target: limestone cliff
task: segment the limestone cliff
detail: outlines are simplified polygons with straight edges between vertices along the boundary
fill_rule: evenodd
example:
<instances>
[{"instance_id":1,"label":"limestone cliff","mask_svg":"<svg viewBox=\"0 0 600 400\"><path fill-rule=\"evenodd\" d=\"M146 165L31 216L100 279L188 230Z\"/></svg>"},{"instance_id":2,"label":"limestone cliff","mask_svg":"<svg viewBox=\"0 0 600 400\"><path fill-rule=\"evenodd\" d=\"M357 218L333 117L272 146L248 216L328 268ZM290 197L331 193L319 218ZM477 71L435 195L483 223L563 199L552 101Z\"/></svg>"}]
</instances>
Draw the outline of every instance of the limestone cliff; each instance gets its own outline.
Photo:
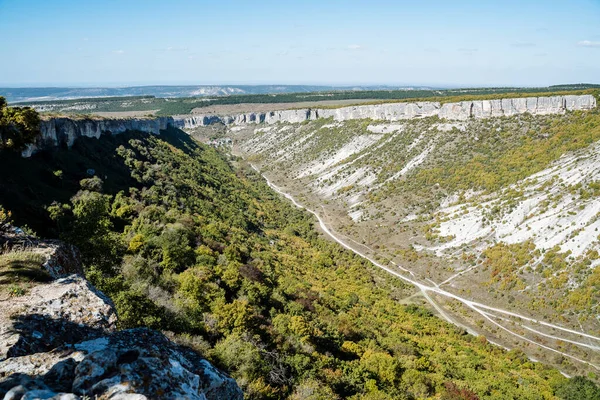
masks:
<instances>
[{"instance_id":1,"label":"limestone cliff","mask_svg":"<svg viewBox=\"0 0 600 400\"><path fill-rule=\"evenodd\" d=\"M534 115L561 114L567 111L588 110L596 108L596 98L591 95L569 95L565 96L536 97L490 100L478 100L442 104L438 102L421 102L393 103L343 107L332 109L306 109L278 111L263 113L250 113L226 116L196 116L185 118L182 125L179 120L179 127L192 128L218 122L228 125L236 125L252 123L265 123L270 124L280 122L295 123L322 118L332 118L337 121L343 121L357 119L366 119L394 121L425 117L437 116L443 119L454 120L465 120L471 118L486 118L506 116L528 113Z\"/></svg>"},{"instance_id":2,"label":"limestone cliff","mask_svg":"<svg viewBox=\"0 0 600 400\"><path fill-rule=\"evenodd\" d=\"M337 121L343 121L357 119L368 119L394 121L435 116L450 120L466 120L470 118L485 118L511 116L527 113L534 115L559 114L569 111L588 110L596 107L596 98L591 95L569 95L565 96L537 97L506 99L465 101L456 103L420 102L393 103L344 107L332 109L307 109L285 110L262 113L245 113L233 115L193 115L169 117L116 119L89 118L85 119L53 118L43 120L41 124L41 136L23 152L23 157L29 157L44 147L71 146L78 137L91 137L98 138L104 134L119 134L128 130L136 130L153 134L158 134L169 126L184 129L192 129L217 123L228 125L296 123L323 118L332 118Z\"/></svg>"},{"instance_id":3,"label":"limestone cliff","mask_svg":"<svg viewBox=\"0 0 600 400\"><path fill-rule=\"evenodd\" d=\"M30 145L23 153L23 157L29 157L40 149L49 147L66 146L71 147L77 138L82 137L91 137L98 138L104 134L119 134L129 130L137 130L154 134L159 134L161 129L166 129L169 124L173 124L173 120L170 118L109 119L97 118L73 119L64 117L52 118L42 120L40 126L41 134L34 144Z\"/></svg>"},{"instance_id":4,"label":"limestone cliff","mask_svg":"<svg viewBox=\"0 0 600 400\"><path fill-rule=\"evenodd\" d=\"M48 282L38 281L25 293L0 299L0 399L82 399L86 398L179 399L242 399L243 395L236 382L193 351L175 344L160 333L148 329L116 330L117 314L111 301L82 277L76 249L55 241L48 243L19 234L9 234L0 232L0 242L5 250L15 246L21 251L38 252L46 257L46 261L38 267L55 280ZM61 262L70 264L63 268Z\"/></svg>"}]
</instances>

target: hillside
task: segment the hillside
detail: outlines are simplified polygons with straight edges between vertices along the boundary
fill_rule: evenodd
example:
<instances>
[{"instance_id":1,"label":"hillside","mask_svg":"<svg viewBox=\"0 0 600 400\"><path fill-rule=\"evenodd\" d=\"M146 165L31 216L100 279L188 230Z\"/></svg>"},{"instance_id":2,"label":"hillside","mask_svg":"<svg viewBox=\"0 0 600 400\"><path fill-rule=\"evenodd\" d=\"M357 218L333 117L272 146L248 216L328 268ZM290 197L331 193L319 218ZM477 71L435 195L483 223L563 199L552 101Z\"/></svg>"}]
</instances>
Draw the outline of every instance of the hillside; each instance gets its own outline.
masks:
<instances>
[{"instance_id":1,"label":"hillside","mask_svg":"<svg viewBox=\"0 0 600 400\"><path fill-rule=\"evenodd\" d=\"M506 346L522 348L530 357L544 360L569 373L586 371L595 374L600 370L600 329L596 308L599 301L598 270L600 243L598 232L600 204L597 178L600 113L597 109L587 112L568 112L563 115L520 115L486 118L467 118L461 121L444 120L436 116L391 122L371 119L321 119L301 124L286 123L270 127L249 127L225 134L235 138L237 151L252 162L276 185L319 214L339 240L421 289L424 298L435 307L441 316Z\"/></svg>"},{"instance_id":2,"label":"hillside","mask_svg":"<svg viewBox=\"0 0 600 400\"><path fill-rule=\"evenodd\" d=\"M527 359L521 350L507 351L436 317L415 299L416 290L316 232L313 216L292 206L267 186L264 180L243 162L192 140L185 132L171 128L157 136L135 131L95 138L80 137L71 148L55 148L39 152L27 159L6 151L0 157L0 204L11 211L16 224L46 237L58 237L80 248L87 277L115 302L120 328L148 327L166 331L171 338L194 349L234 377L249 399L289 398L294 399L322 398L409 399L425 398L536 399L567 398L590 383L584 379L571 381L553 369ZM328 125L320 121L296 126L277 126L277 132L304 132ZM309 153L318 157L319 146ZM353 123L358 130L369 125Z\"/></svg>"}]
</instances>

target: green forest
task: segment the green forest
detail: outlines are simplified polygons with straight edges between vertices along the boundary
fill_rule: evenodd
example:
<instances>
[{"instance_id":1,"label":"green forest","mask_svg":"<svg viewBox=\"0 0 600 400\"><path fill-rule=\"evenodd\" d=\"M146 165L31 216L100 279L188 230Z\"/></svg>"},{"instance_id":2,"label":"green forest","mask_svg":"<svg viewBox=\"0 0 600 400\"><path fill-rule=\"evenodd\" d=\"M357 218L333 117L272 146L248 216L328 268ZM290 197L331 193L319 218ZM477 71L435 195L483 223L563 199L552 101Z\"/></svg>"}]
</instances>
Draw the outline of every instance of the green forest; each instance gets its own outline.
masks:
<instances>
[{"instance_id":1,"label":"green forest","mask_svg":"<svg viewBox=\"0 0 600 400\"><path fill-rule=\"evenodd\" d=\"M122 328L146 326L166 332L172 339L194 349L234 377L249 399L569 399L600 399L600 391L588 378L567 379L558 371L527 359L520 350L506 351L437 318L427 309L398 302L415 291L315 231L313 217L280 198L241 160L197 142L180 130L169 129L156 136L135 132L79 139L72 148L43 151L26 160L9 147L0 151L0 201L5 219L9 211L15 224L42 237L56 237L80 247L87 277L116 303Z\"/></svg>"}]
</instances>

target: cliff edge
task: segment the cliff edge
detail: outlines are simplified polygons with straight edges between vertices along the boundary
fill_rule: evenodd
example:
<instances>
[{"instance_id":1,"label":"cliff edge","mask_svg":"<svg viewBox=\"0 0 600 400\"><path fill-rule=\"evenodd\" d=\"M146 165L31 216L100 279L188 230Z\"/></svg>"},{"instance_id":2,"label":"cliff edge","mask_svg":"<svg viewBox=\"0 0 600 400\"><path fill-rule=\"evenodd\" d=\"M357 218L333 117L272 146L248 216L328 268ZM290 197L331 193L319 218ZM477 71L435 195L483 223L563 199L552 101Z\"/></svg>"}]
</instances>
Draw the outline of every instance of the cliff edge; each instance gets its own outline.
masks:
<instances>
[{"instance_id":1,"label":"cliff edge","mask_svg":"<svg viewBox=\"0 0 600 400\"><path fill-rule=\"evenodd\" d=\"M37 240L11 228L5 232L0 232L0 242L5 250L0 256L0 378L0 397L7 399L81 399L85 398L112 399L242 399L243 395L235 381L193 351L173 343L160 333L145 328L117 331L117 314L111 301L83 278L77 249L56 241L49 242ZM26 286L16 284L26 281Z\"/></svg>"},{"instance_id":2,"label":"cliff edge","mask_svg":"<svg viewBox=\"0 0 600 400\"><path fill-rule=\"evenodd\" d=\"M187 128L209 125L216 122L220 122L227 125L237 125L257 123L271 124L281 122L296 123L323 118L332 118L337 122L358 119L368 119L388 121L393 121L436 116L443 119L452 120L466 120L470 118L487 118L518 115L528 113L532 115L562 114L568 111L582 111L594 109L597 104L595 96L590 95L567 95L561 96L514 98L491 100L476 100L442 104L438 102L405 102L352 106L328 109L311 108L305 109L275 111L264 113L248 113L228 116L204 115L180 117L175 120L178 127Z\"/></svg>"},{"instance_id":3,"label":"cliff edge","mask_svg":"<svg viewBox=\"0 0 600 400\"><path fill-rule=\"evenodd\" d=\"M461 120L512 116L527 113L533 115L564 114L568 111L586 111L596 108L597 104L596 98L591 95L568 95L562 96L515 98L509 99L464 101L455 103L423 102L405 102L343 107L331 109L304 109L275 111L258 113L245 113L233 115L188 115L169 117L112 119L96 118L73 119L65 117L43 119L40 126L41 135L22 152L23 157L29 157L44 148L63 146L71 147L78 137L91 137L98 138L104 134L119 134L129 130L135 130L158 135L163 130L170 126L181 129L192 129L217 123L229 125L296 123L324 118L332 118L336 121L344 121L356 119L368 119L388 121L395 121L435 116L449 120Z\"/></svg>"}]
</instances>

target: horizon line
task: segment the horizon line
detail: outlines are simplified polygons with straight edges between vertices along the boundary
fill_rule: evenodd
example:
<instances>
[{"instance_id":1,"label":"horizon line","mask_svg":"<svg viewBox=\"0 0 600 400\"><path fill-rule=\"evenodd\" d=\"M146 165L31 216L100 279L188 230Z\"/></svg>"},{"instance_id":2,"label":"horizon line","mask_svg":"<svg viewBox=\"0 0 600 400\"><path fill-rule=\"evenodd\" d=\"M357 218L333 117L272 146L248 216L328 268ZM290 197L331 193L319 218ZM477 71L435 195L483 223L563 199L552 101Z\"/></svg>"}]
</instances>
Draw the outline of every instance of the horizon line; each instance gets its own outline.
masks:
<instances>
[{"instance_id":1,"label":"horizon line","mask_svg":"<svg viewBox=\"0 0 600 400\"><path fill-rule=\"evenodd\" d=\"M32 84L20 83L14 84L4 83L0 83L0 89L116 89L133 88L156 87L209 87L230 86L234 87L245 86L259 87L276 86L307 86L339 88L364 87L416 88L453 89L488 88L544 88L556 86L595 85L600 85L600 83L584 82L573 82L571 83L557 83L546 85L506 85L448 84L439 83L421 84L411 84L405 83L401 84L391 83L341 83L337 84L333 83L179 83L168 83L164 84L158 83L134 83L122 84L110 83L88 84L84 83L62 84L52 84L48 83Z\"/></svg>"}]
</instances>

